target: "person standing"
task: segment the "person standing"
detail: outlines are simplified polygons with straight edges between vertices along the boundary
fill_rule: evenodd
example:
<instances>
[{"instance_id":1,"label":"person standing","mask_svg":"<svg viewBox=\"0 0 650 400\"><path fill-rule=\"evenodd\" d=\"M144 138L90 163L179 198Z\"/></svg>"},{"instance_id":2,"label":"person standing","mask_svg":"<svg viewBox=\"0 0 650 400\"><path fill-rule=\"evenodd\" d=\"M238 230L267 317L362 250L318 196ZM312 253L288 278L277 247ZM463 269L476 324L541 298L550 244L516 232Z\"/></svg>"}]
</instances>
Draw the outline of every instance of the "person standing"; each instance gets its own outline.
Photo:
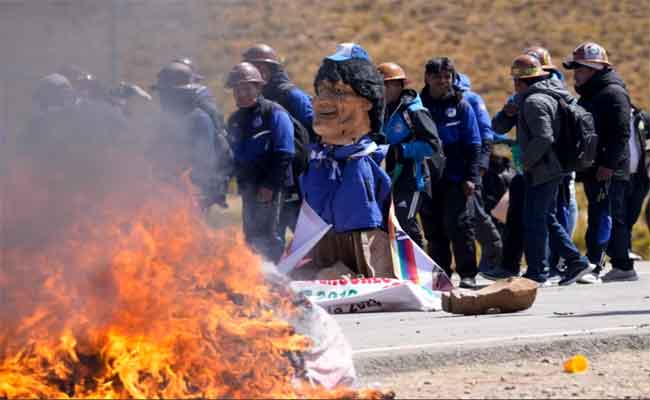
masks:
<instances>
[{"instance_id":1,"label":"person standing","mask_svg":"<svg viewBox=\"0 0 650 400\"><path fill-rule=\"evenodd\" d=\"M598 136L598 151L594 166L579 176L583 183L588 202L588 223L586 235L587 255L591 263L595 263L594 282L605 266L605 250L609 249L613 269L603 277L603 281L621 281L638 279L628 252L630 247L631 231L627 222L628 209L623 206L626 188L630 179L630 150L629 146L631 106L628 92L622 79L611 66L605 49L597 43L586 42L577 46L562 64L565 68L573 71L576 92L580 95L579 104L593 115L596 132Z\"/></svg>"},{"instance_id":2,"label":"person standing","mask_svg":"<svg viewBox=\"0 0 650 400\"><path fill-rule=\"evenodd\" d=\"M292 117L299 121L310 133L312 141L315 138L312 126L314 116L311 98L301 89L292 82L289 78L276 51L271 46L264 44L256 44L242 53L242 61L251 63L259 70L265 82L263 87L262 94L266 99L276 102L286 109Z\"/></svg>"},{"instance_id":3,"label":"person standing","mask_svg":"<svg viewBox=\"0 0 650 400\"><path fill-rule=\"evenodd\" d=\"M263 97L280 105L299 123L303 126L310 137L304 141L315 142L318 136L314 133L313 126L314 112L310 96L292 82L284 68L282 62L275 49L266 44L256 44L242 52L242 61L251 63L257 68L265 82L262 89ZM295 184L284 196L283 219L287 220L287 227L294 232L302 200L299 176L300 170L293 171ZM307 142L302 144L307 147Z\"/></svg>"},{"instance_id":4,"label":"person standing","mask_svg":"<svg viewBox=\"0 0 650 400\"><path fill-rule=\"evenodd\" d=\"M467 75L457 72L453 83L463 94L463 98L471 107L476 117L481 138L481 150L479 160L480 183L476 191L475 213L476 219L476 236L481 248L481 258L479 264L479 271L489 271L500 265L502 261L503 245L501 234L486 207L486 195L493 189L485 186L485 177L489 170L494 138L494 133L491 128L491 120L485 103L479 94L471 90L471 81Z\"/></svg>"},{"instance_id":5,"label":"person standing","mask_svg":"<svg viewBox=\"0 0 650 400\"><path fill-rule=\"evenodd\" d=\"M400 65L392 62L379 64L378 68L384 79L386 106L383 129L390 147L386 161L386 170L392 181L392 191L396 216L402 228L419 246L423 248L423 236L416 217L420 209L423 194L431 183L425 160L434 157L441 157L442 147L436 126L427 109L423 106L419 96L413 89L404 88L408 81L406 74Z\"/></svg>"},{"instance_id":6,"label":"person standing","mask_svg":"<svg viewBox=\"0 0 650 400\"><path fill-rule=\"evenodd\" d=\"M263 79L259 71L251 63L243 62L234 66L227 76L226 87L231 89L238 109L229 117L227 125L233 149L235 164L235 173L243 204L243 229L247 242L257 251L272 262L278 262L284 250L286 225L281 217L285 194L293 185L292 162L295 154L294 139L294 128L288 113L285 109L262 96Z\"/></svg>"},{"instance_id":7,"label":"person standing","mask_svg":"<svg viewBox=\"0 0 650 400\"><path fill-rule=\"evenodd\" d=\"M526 54L515 58L511 66L511 73L516 94L515 98L517 110L517 141L520 147L524 176L524 251L527 262L527 270L524 276L537 282L542 286L547 284L550 248L566 260L567 268L558 284L569 285L595 268L581 255L565 229L560 223L557 216L557 194L560 183L567 173L560 162L557 152L562 150L553 147L553 143L560 133L562 118L558 97L569 103L575 101L558 80L550 79L550 74L543 69L538 59Z\"/></svg>"},{"instance_id":8,"label":"person standing","mask_svg":"<svg viewBox=\"0 0 650 400\"><path fill-rule=\"evenodd\" d=\"M436 125L443 144L443 149L447 159L443 177L433 188L431 195L425 198L420 212L429 254L444 270L451 277L451 259L450 242L453 249L457 272L461 278L460 287L467 288L476 288L477 265L476 260L475 230L476 186L480 183L479 166L479 159L481 148L481 139L476 118L471 106L463 98L463 94L454 87L453 80L456 71L452 60L446 57L438 57L428 61L425 68L425 85L420 94L423 104L430 112Z\"/></svg>"}]
</instances>

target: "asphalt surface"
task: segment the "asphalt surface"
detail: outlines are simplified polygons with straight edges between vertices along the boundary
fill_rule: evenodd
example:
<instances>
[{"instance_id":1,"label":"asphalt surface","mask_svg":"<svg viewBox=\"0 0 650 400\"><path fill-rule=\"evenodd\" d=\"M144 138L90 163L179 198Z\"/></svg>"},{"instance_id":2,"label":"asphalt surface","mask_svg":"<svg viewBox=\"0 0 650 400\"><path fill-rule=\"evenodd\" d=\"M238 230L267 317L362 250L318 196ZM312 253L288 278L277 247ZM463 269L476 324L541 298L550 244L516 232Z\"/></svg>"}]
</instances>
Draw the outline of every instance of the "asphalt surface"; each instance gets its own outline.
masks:
<instances>
[{"instance_id":1,"label":"asphalt surface","mask_svg":"<svg viewBox=\"0 0 650 400\"><path fill-rule=\"evenodd\" d=\"M521 353L534 348L571 346L588 344L613 351L637 346L644 347L650 363L650 347L645 348L650 342L650 262L636 263L640 276L640 281L589 285L574 284L566 287L550 287L539 289L535 303L531 308L520 313L473 316L452 315L442 311L335 315L351 345L357 368L362 373L381 373L382 366L407 370L419 368L428 362L438 363L456 359L483 357L489 359L498 349Z\"/></svg>"}]
</instances>

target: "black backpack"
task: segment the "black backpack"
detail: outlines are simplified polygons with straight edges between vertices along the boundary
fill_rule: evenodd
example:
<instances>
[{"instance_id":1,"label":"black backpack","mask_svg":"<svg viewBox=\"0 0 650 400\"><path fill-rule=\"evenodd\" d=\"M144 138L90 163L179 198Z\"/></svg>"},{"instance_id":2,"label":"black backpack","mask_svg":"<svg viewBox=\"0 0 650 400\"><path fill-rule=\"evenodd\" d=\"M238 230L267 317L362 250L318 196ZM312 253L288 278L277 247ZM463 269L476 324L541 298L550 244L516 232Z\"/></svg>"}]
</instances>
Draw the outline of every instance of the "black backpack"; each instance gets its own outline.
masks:
<instances>
[{"instance_id":1,"label":"black backpack","mask_svg":"<svg viewBox=\"0 0 650 400\"><path fill-rule=\"evenodd\" d=\"M636 136L640 142L642 157L644 164L645 171L648 177L650 177L650 113L641 109L632 103L631 108L632 108L631 121L631 134ZM633 173L638 171L629 171Z\"/></svg>"},{"instance_id":2,"label":"black backpack","mask_svg":"<svg viewBox=\"0 0 650 400\"><path fill-rule=\"evenodd\" d=\"M594 165L598 149L598 136L595 130L594 120L592 114L579 105L575 100L568 104L561 95L553 91L542 90L541 93L549 95L558 102L558 109L562 123L561 122L560 132L554 138L553 148L557 157L565 171L574 171L581 172L586 170Z\"/></svg>"},{"instance_id":3,"label":"black backpack","mask_svg":"<svg viewBox=\"0 0 650 400\"><path fill-rule=\"evenodd\" d=\"M292 83L288 81L287 82L283 82L275 86L272 89L263 91L263 96L267 99L279 104L294 118L296 118L291 113L289 96L292 89L297 87ZM319 136L315 132L312 126L302 126L307 131L309 142L315 142L319 140Z\"/></svg>"},{"instance_id":4,"label":"black backpack","mask_svg":"<svg viewBox=\"0 0 650 400\"><path fill-rule=\"evenodd\" d=\"M283 107L277 103L264 98L260 103L261 108L261 112L264 117L265 121L268 127L273 107L279 107L287 113L293 125L294 131L294 142L295 154L292 165L293 173L296 183L298 178L306 170L309 162L309 151L308 147L309 143L309 135L308 130Z\"/></svg>"},{"instance_id":5,"label":"black backpack","mask_svg":"<svg viewBox=\"0 0 650 400\"><path fill-rule=\"evenodd\" d=\"M436 140L434 144L433 153L431 157L426 159L425 165L428 171L427 172L431 183L438 182L443 176L446 163L446 157L443 150L443 145L438 135L436 136ZM412 133L416 131L408 109L403 111L403 118L407 124ZM426 113L430 115L429 111L425 109Z\"/></svg>"}]
</instances>

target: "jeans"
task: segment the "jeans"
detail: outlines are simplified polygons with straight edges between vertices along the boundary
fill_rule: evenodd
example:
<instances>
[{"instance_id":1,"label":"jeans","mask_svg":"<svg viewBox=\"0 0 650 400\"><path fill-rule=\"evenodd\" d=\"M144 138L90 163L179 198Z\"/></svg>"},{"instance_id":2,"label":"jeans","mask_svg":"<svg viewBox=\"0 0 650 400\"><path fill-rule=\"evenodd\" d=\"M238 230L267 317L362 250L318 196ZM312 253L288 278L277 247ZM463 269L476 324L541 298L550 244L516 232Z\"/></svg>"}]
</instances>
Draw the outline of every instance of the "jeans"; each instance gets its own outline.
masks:
<instances>
[{"instance_id":1,"label":"jeans","mask_svg":"<svg viewBox=\"0 0 650 400\"><path fill-rule=\"evenodd\" d=\"M570 237L573 237L577 224L579 213L577 201L576 197L575 182L575 173L570 176L570 180L568 181L569 193L569 216L567 228Z\"/></svg>"},{"instance_id":2,"label":"jeans","mask_svg":"<svg viewBox=\"0 0 650 400\"><path fill-rule=\"evenodd\" d=\"M631 239L633 226L636 222L641 211L642 205L650 185L648 178L643 174L632 174L629 181L620 181L623 185L623 191L610 193L612 216L612 228L610 240L608 244L607 253L610 256L612 267L617 269L629 271L634 269L634 261L629 258L629 251L631 247Z\"/></svg>"},{"instance_id":3,"label":"jeans","mask_svg":"<svg viewBox=\"0 0 650 400\"><path fill-rule=\"evenodd\" d=\"M432 191L432 196L424 196L423 202L420 212L424 233L427 240L427 250L432 259L441 266L450 278L452 274L451 266L452 256L450 248L451 243L456 264L456 271L461 278L470 277L475 277L477 273L475 235L475 219L473 202L475 195L465 196L460 182L452 182L443 179L435 185Z\"/></svg>"},{"instance_id":4,"label":"jeans","mask_svg":"<svg viewBox=\"0 0 650 400\"><path fill-rule=\"evenodd\" d=\"M625 187L629 182L613 179L598 181L591 176L584 179L583 184L588 203L588 223L585 237L589 261L597 265L595 273L599 273L604 265L605 250L609 248L612 253L618 257L629 250L622 230L626 224L626 220L624 207L617 207L617 222L619 233L617 237L617 242L609 246L610 238L612 234L613 224L612 207L613 203L620 205L624 204Z\"/></svg>"},{"instance_id":5,"label":"jeans","mask_svg":"<svg viewBox=\"0 0 650 400\"><path fill-rule=\"evenodd\" d=\"M251 186L242 190L242 199L243 229L246 241L252 248L266 258L275 263L279 261L284 250L285 244L285 231L287 226L281 222L281 214L284 202L284 195L282 191L276 191L273 195L272 200L268 202L261 202L256 199L257 187Z\"/></svg>"},{"instance_id":6,"label":"jeans","mask_svg":"<svg viewBox=\"0 0 650 400\"><path fill-rule=\"evenodd\" d=\"M569 235L569 238L572 238L572 232L575 226L571 209L572 200L571 193L572 175L566 175L560 182L558 189L557 195L556 214L558 221ZM551 254L549 260L549 268L551 275L560 273L556 269L556 267L560 258L559 254L551 249ZM575 203L575 196L573 196L573 200Z\"/></svg>"},{"instance_id":7,"label":"jeans","mask_svg":"<svg viewBox=\"0 0 650 400\"><path fill-rule=\"evenodd\" d=\"M557 206L557 199L561 178L535 186L531 185L529 180L525 178L524 213L524 250L528 267L525 276L539 282L544 282L548 278L549 258L549 249L551 249L566 260L568 264L576 262L581 259L579 251L558 219Z\"/></svg>"}]
</instances>

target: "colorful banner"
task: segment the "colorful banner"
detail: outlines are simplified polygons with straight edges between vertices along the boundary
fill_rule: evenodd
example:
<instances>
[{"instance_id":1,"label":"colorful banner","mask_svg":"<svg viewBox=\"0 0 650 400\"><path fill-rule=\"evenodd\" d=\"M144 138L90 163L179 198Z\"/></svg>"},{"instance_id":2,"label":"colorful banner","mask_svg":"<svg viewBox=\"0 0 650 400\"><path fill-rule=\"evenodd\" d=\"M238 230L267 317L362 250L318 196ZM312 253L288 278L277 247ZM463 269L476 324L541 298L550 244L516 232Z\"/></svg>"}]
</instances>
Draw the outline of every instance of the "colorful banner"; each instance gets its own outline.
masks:
<instances>
[{"instance_id":1,"label":"colorful banner","mask_svg":"<svg viewBox=\"0 0 650 400\"><path fill-rule=\"evenodd\" d=\"M392 202L389 211L388 232L391 245L391 252L393 259L393 263L394 273L397 278L403 280L409 280L426 288L439 291L448 291L453 289L453 285L445 273L404 231L400 226L395 214Z\"/></svg>"}]
</instances>

